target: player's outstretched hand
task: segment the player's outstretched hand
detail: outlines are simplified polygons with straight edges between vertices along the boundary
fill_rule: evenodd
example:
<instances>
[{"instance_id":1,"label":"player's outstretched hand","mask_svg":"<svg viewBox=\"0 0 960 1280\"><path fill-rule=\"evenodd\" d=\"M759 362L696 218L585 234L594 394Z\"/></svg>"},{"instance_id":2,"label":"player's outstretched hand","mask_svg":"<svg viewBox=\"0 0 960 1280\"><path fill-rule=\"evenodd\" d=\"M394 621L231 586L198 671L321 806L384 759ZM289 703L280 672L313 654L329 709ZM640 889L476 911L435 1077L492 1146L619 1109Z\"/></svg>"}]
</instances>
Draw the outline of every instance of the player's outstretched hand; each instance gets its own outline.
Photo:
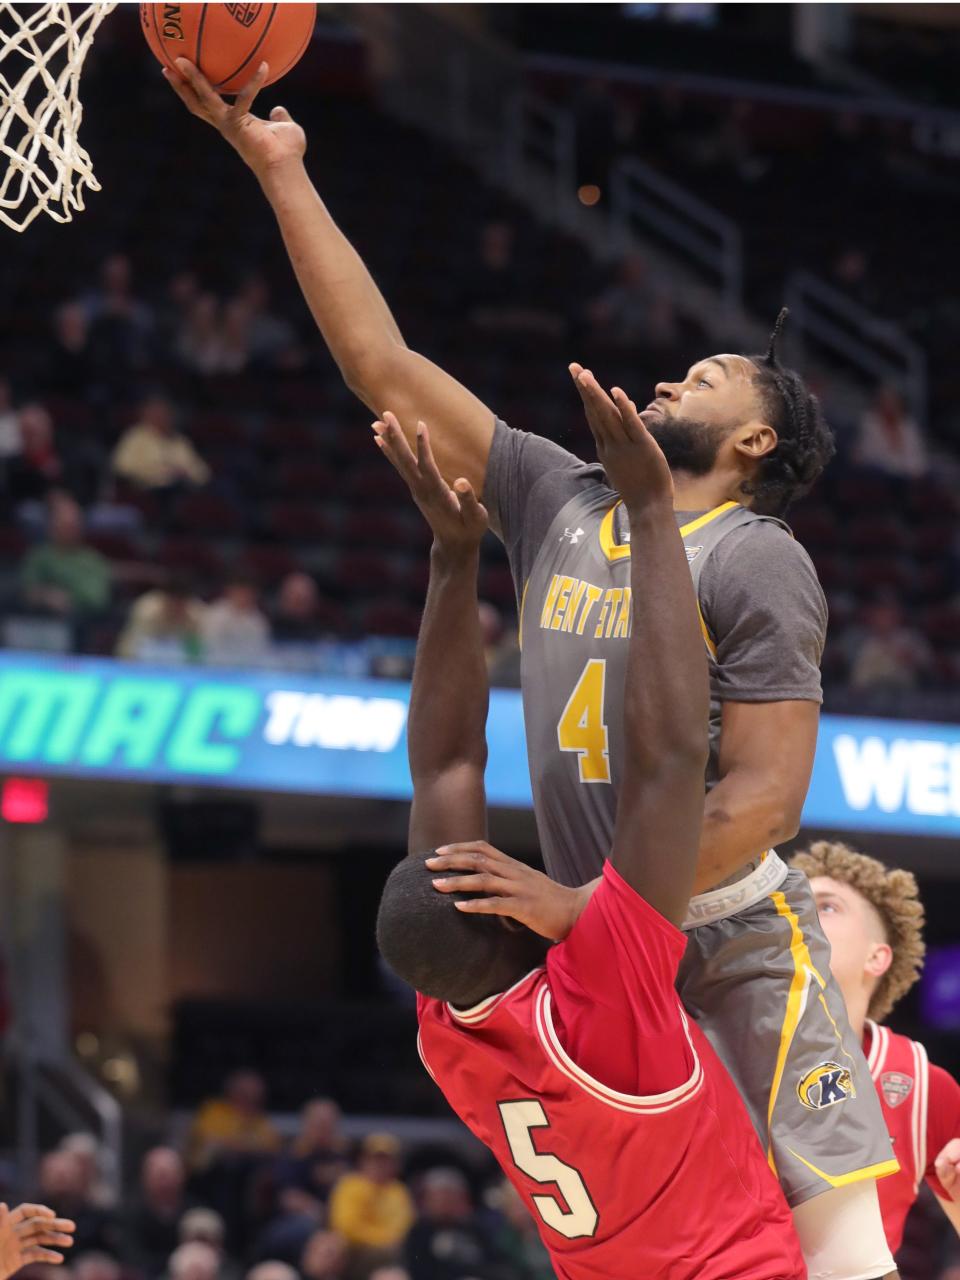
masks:
<instances>
[{"instance_id":1,"label":"player's outstretched hand","mask_svg":"<svg viewBox=\"0 0 960 1280\"><path fill-rule=\"evenodd\" d=\"M72 1246L75 1225L71 1220L58 1218L53 1209L37 1204L23 1204L11 1211L6 1204L0 1204L0 1280L6 1280L22 1267L30 1263L61 1264L64 1255L58 1250Z\"/></svg>"},{"instance_id":2,"label":"player's outstretched hand","mask_svg":"<svg viewBox=\"0 0 960 1280\"><path fill-rule=\"evenodd\" d=\"M175 72L164 66L162 73L191 113L215 127L259 176L290 161L298 161L305 154L306 140L303 129L294 122L283 107L273 107L269 120L253 115L251 107L268 74L268 64L262 62L254 75L231 105L213 88L200 70L186 58L178 58Z\"/></svg>"},{"instance_id":3,"label":"player's outstretched hand","mask_svg":"<svg viewBox=\"0 0 960 1280\"><path fill-rule=\"evenodd\" d=\"M476 551L488 526L488 516L468 480L460 478L450 487L438 470L431 450L428 428L421 421L417 427L417 453L413 453L394 414L386 412L382 420L373 424L376 444L408 485L415 502L433 531L436 549L452 554Z\"/></svg>"},{"instance_id":4,"label":"player's outstretched hand","mask_svg":"<svg viewBox=\"0 0 960 1280\"><path fill-rule=\"evenodd\" d=\"M956 1138L949 1141L943 1148L935 1160L935 1172L941 1184L954 1201L960 1201L960 1138Z\"/></svg>"},{"instance_id":5,"label":"player's outstretched hand","mask_svg":"<svg viewBox=\"0 0 960 1280\"><path fill-rule=\"evenodd\" d=\"M602 389L591 372L571 363L570 371L584 406L589 427L596 443L598 459L603 466L610 483L618 492L629 510L659 501L673 504L673 481L666 459L640 417L635 404L620 387L614 387L609 395Z\"/></svg>"},{"instance_id":6,"label":"player's outstretched hand","mask_svg":"<svg viewBox=\"0 0 960 1280\"><path fill-rule=\"evenodd\" d=\"M433 883L435 888L444 893L467 892L477 896L456 901L455 905L462 913L496 915L512 919L553 941L560 941L568 935L592 894L596 882L574 889L556 883L540 872L512 858L484 841L442 846L425 862L430 871L438 874Z\"/></svg>"}]
</instances>

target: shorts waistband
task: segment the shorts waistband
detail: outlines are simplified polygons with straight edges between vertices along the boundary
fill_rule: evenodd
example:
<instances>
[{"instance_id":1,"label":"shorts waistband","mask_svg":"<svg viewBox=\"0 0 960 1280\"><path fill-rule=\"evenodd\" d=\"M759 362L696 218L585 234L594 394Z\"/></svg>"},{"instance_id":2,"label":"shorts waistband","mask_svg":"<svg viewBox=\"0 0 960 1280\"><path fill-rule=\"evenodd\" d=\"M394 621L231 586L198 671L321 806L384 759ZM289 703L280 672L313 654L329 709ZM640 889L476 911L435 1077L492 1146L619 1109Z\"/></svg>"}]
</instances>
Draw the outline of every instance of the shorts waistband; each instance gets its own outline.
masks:
<instances>
[{"instance_id":1,"label":"shorts waistband","mask_svg":"<svg viewBox=\"0 0 960 1280\"><path fill-rule=\"evenodd\" d=\"M685 931L726 918L750 907L778 888L788 874L788 868L775 851L771 850L755 869L736 883L694 896L689 902L686 918L680 927Z\"/></svg>"}]
</instances>

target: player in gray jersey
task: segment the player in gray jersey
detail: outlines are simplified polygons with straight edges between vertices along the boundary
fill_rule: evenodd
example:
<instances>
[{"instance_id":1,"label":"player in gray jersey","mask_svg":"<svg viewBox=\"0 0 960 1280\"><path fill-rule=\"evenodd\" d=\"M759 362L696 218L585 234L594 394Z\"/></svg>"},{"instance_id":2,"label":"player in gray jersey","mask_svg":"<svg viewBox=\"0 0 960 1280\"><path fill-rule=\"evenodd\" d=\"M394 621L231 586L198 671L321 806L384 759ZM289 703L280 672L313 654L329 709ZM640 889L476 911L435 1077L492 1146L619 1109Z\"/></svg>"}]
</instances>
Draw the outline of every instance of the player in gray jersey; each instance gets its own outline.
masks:
<instances>
[{"instance_id":1,"label":"player in gray jersey","mask_svg":"<svg viewBox=\"0 0 960 1280\"><path fill-rule=\"evenodd\" d=\"M828 1257L830 1280L862 1280L879 1275L878 1250L886 1251L873 1179L897 1168L860 1047L851 1035L808 887L785 868L771 847L795 834L812 767L820 699L818 667L826 623L826 609L811 563L778 517L817 477L833 448L815 400L797 375L781 367L772 346L766 357L723 354L698 361L679 382L661 382L642 417L668 457L674 475L678 523L696 582L712 679L712 747L697 888L688 919L690 938L680 991L740 1088L811 1256ZM421 354L410 350L367 268L333 221L305 171L305 134L279 106L265 121L250 111L265 68L229 107L189 63L167 77L189 109L219 130L254 171L274 211L305 298L347 384L378 417L392 410L412 442L418 419L430 422L435 459L446 478L466 477L482 496L509 554L522 606L524 702L541 843L560 903L597 874L608 851L622 761L621 702L629 620L629 545L615 494L597 464L584 463L556 445L506 427L481 400ZM617 414L629 403L621 391L607 397L589 373L571 367L588 415Z\"/></svg>"}]
</instances>

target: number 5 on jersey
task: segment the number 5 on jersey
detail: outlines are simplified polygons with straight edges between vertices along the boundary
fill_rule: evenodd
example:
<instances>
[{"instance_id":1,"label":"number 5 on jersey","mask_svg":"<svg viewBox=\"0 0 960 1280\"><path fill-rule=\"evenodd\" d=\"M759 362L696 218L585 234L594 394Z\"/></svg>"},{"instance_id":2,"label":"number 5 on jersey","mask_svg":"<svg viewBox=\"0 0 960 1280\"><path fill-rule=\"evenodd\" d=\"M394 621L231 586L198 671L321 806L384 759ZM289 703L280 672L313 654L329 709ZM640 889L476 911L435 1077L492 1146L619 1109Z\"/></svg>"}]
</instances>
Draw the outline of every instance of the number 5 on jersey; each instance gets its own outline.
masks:
<instances>
[{"instance_id":1,"label":"number 5 on jersey","mask_svg":"<svg viewBox=\"0 0 960 1280\"><path fill-rule=\"evenodd\" d=\"M595 1234L600 1217L578 1170L551 1154L536 1151L530 1130L550 1127L542 1104L534 1099L498 1103L506 1139L516 1166L537 1184L557 1187L564 1203L554 1194L532 1196L533 1203L544 1223L568 1239L591 1237Z\"/></svg>"},{"instance_id":2,"label":"number 5 on jersey","mask_svg":"<svg viewBox=\"0 0 960 1280\"><path fill-rule=\"evenodd\" d=\"M604 721L605 659L591 658L586 664L560 718L557 730L560 751L578 753L579 778L582 783L611 783L607 727Z\"/></svg>"}]
</instances>

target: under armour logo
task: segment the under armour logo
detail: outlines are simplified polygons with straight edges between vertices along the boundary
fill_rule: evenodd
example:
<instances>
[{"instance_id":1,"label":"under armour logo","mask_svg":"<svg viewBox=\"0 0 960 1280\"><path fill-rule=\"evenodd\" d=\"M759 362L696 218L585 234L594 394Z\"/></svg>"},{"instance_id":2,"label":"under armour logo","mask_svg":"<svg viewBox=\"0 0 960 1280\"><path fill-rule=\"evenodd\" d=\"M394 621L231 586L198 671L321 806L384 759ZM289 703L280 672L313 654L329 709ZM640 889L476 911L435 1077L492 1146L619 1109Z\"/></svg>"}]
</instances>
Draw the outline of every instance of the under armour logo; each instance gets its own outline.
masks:
<instances>
[{"instance_id":1,"label":"under armour logo","mask_svg":"<svg viewBox=\"0 0 960 1280\"><path fill-rule=\"evenodd\" d=\"M566 527L560 541L567 540L573 545L577 545L585 532L582 528L578 527L573 531Z\"/></svg>"}]
</instances>

